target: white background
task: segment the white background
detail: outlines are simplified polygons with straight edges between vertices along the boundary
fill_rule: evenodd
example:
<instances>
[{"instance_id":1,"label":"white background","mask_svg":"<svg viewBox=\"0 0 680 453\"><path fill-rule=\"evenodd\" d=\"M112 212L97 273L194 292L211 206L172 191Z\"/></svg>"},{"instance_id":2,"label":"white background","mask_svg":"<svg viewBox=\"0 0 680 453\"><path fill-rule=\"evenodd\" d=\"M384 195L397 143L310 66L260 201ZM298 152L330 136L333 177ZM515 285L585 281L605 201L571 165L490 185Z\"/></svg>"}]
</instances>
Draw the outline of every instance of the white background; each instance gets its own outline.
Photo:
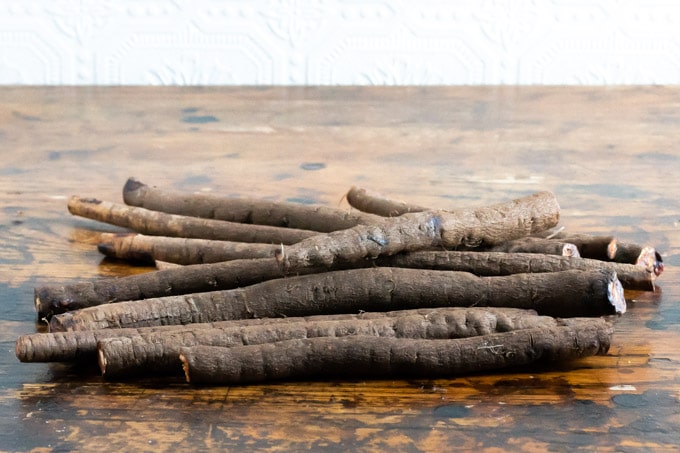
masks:
<instances>
[{"instance_id":1,"label":"white background","mask_svg":"<svg viewBox=\"0 0 680 453\"><path fill-rule=\"evenodd\" d=\"M222 85L308 85L555 84L680 84L680 1L605 0L597 1L550 0L480 0L476 1L400 0L357 1L353 0L159 0L155 1L107 0L0 0L0 84L171 85L217 84Z\"/></svg>"}]
</instances>

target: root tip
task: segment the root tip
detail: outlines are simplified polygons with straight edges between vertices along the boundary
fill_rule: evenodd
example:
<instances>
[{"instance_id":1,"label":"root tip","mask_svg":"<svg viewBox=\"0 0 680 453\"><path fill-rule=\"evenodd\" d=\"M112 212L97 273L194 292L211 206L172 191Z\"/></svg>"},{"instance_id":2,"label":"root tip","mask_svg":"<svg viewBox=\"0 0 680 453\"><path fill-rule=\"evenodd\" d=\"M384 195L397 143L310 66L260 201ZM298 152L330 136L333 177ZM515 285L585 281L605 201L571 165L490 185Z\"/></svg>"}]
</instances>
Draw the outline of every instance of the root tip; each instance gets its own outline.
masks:
<instances>
[{"instance_id":1,"label":"root tip","mask_svg":"<svg viewBox=\"0 0 680 453\"><path fill-rule=\"evenodd\" d=\"M126 182L123 188L123 198L125 203L134 206L138 206L140 203L140 197L143 197L143 193L147 187L147 185L138 180L131 176Z\"/></svg>"},{"instance_id":2,"label":"root tip","mask_svg":"<svg viewBox=\"0 0 680 453\"><path fill-rule=\"evenodd\" d=\"M624 295L624 291L620 281L619 280L615 272L612 277L608 284L608 297L611 304L616 314L620 315L625 313L627 308L625 299Z\"/></svg>"},{"instance_id":3,"label":"root tip","mask_svg":"<svg viewBox=\"0 0 680 453\"><path fill-rule=\"evenodd\" d=\"M140 181L133 177L130 177L126 182L123 189L123 192L126 193L137 191L139 189L146 186L143 182Z\"/></svg>"}]
</instances>

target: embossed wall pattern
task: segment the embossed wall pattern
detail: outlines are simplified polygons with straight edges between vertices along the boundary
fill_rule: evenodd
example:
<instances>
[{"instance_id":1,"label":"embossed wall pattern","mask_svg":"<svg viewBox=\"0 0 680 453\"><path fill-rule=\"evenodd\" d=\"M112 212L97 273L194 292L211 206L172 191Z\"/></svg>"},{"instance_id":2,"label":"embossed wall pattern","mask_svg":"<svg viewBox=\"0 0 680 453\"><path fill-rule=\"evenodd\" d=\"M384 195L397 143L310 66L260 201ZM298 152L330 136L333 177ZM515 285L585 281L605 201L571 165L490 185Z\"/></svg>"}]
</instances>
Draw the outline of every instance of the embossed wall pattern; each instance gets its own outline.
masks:
<instances>
[{"instance_id":1,"label":"embossed wall pattern","mask_svg":"<svg viewBox=\"0 0 680 453\"><path fill-rule=\"evenodd\" d=\"M476 1L410 0L231 0L118 0L0 0L0 84L173 85L348 85L519 84L680 84L680 1L605 0L589 2L566 0L482 0Z\"/></svg>"}]
</instances>

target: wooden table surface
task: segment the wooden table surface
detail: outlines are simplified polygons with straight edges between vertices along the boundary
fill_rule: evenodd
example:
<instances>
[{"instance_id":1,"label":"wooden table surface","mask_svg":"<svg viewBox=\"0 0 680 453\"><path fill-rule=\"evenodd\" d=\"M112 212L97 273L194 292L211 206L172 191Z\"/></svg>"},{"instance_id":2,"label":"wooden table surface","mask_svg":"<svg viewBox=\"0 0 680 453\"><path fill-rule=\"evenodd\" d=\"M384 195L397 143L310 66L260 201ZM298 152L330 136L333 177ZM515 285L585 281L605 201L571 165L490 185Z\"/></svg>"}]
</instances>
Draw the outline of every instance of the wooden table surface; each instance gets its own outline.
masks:
<instances>
[{"instance_id":1,"label":"wooden table surface","mask_svg":"<svg viewBox=\"0 0 680 453\"><path fill-rule=\"evenodd\" d=\"M680 88L657 87L635 88L454 87L446 88L3 88L0 94L0 451L206 450L443 451L579 451L662 451L676 449L680 441L680 189ZM654 245L661 251L667 268L655 293L627 293L628 312L615 320L615 333L609 354L558 367L437 380L298 382L236 387L191 387L179 378L107 383L94 365L20 364L13 351L17 336L39 330L33 306L34 286L67 283L152 270L103 259L96 249L97 232L119 229L68 215L66 197L75 194L121 202L121 188L129 175L168 189L346 206L343 195L354 184L397 198L432 207L466 207L498 202L543 189L555 191L562 208L561 224L572 232L616 234L620 239Z\"/></svg>"}]
</instances>

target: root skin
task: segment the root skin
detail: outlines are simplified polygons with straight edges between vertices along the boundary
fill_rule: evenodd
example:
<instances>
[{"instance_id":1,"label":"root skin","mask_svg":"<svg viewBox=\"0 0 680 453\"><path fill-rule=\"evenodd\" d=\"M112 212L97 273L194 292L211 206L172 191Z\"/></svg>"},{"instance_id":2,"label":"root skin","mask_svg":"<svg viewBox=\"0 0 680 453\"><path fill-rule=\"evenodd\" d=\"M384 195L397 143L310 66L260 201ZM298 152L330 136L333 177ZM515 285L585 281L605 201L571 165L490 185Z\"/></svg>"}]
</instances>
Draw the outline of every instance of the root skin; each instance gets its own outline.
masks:
<instances>
[{"instance_id":1,"label":"root skin","mask_svg":"<svg viewBox=\"0 0 680 453\"><path fill-rule=\"evenodd\" d=\"M622 263L609 262L592 259L530 253L480 252L461 251L419 251L386 257L381 257L374 261L376 265L408 268L442 270L469 272L481 276L499 276L526 273L556 272L570 270L579 270L586 271L599 270L615 272L622 285L626 289L645 291L655 291L655 274L640 266Z\"/></svg>"},{"instance_id":2,"label":"root skin","mask_svg":"<svg viewBox=\"0 0 680 453\"><path fill-rule=\"evenodd\" d=\"M608 271L566 271L555 273L518 274L500 277L477 277L469 273L395 268L372 268L338 271L273 280L238 289L108 304L53 316L50 322L50 331L84 330L212 322L236 319L301 316L368 311L380 312L397 310L454 306L479 306L520 308L536 310L539 314L560 317L605 315L625 312L625 301L621 295L612 296L611 285L620 285L615 273Z\"/></svg>"},{"instance_id":3,"label":"root skin","mask_svg":"<svg viewBox=\"0 0 680 453\"><path fill-rule=\"evenodd\" d=\"M533 364L539 362L563 362L608 352L613 328L603 319L592 319L585 322L551 328L527 329L461 339L431 340L352 336L340 338L318 338L290 340L267 344L226 348L203 346L181 349L180 357L187 381L196 384L248 384L291 379L350 378L379 378L400 379L411 377L439 378Z\"/></svg>"},{"instance_id":4,"label":"root skin","mask_svg":"<svg viewBox=\"0 0 680 453\"><path fill-rule=\"evenodd\" d=\"M254 259L252 260L237 260L226 262L178 267L148 273L116 278L103 278L88 282L81 282L62 286L56 285L36 287L34 297L36 310L39 319L48 318L56 314L106 304L123 301L232 288L257 283L269 279L284 277L274 259Z\"/></svg>"},{"instance_id":5,"label":"root skin","mask_svg":"<svg viewBox=\"0 0 680 453\"><path fill-rule=\"evenodd\" d=\"M98 248L101 253L109 257L136 262L151 262L160 261L184 265L212 263L240 259L251 259L273 257L275 252L281 246L267 244L249 243L189 238L181 238L161 236L150 236L138 234L123 234L101 233Z\"/></svg>"},{"instance_id":6,"label":"root skin","mask_svg":"<svg viewBox=\"0 0 680 453\"><path fill-rule=\"evenodd\" d=\"M441 309L430 309L350 314L279 318L263 318L207 323L198 323L153 327L92 330L80 331L38 333L23 335L17 339L15 350L17 358L23 362L69 362L89 359L95 356L98 342L105 339L124 337L129 338L138 337L147 342L166 341L166 337L178 336L182 338L202 338L213 335L205 331L223 331L242 332L252 329L280 328L298 323L329 323L351 322L356 319L362 322L375 320L379 322L385 318L410 317L419 316L424 317L434 324L434 330L439 324L433 320L443 319L449 327L451 332L459 336L487 333L494 331L505 331L539 325L550 325L552 318L541 316L530 310L478 308L445 308ZM247 344L254 342L252 333L242 337Z\"/></svg>"},{"instance_id":7,"label":"root skin","mask_svg":"<svg viewBox=\"0 0 680 453\"><path fill-rule=\"evenodd\" d=\"M369 224L379 220L379 217L365 213L323 206L284 202L276 202L254 199L229 198L206 194L190 194L167 191L145 184L138 180L130 177L123 188L123 197L126 204L151 210L173 214L242 223L301 229L322 232L328 232L346 229L361 224Z\"/></svg>"},{"instance_id":8,"label":"root skin","mask_svg":"<svg viewBox=\"0 0 680 453\"><path fill-rule=\"evenodd\" d=\"M68 202L68 209L72 214L98 221L130 229L138 233L152 235L259 243L280 244L292 244L319 234L313 231L258 225L247 225L239 223L170 214L95 199L72 196Z\"/></svg>"},{"instance_id":9,"label":"root skin","mask_svg":"<svg viewBox=\"0 0 680 453\"><path fill-rule=\"evenodd\" d=\"M317 236L280 250L277 254L277 259L283 270L288 272L308 266L330 267L339 262L356 262L368 258L373 259L382 255L391 255L405 251L414 251L436 247L455 248L460 246L473 247L490 247L556 226L559 219L559 205L551 192L542 192L510 202L482 208L451 212L433 211L406 214L369 226L362 225L349 229Z\"/></svg>"},{"instance_id":10,"label":"root skin","mask_svg":"<svg viewBox=\"0 0 680 453\"><path fill-rule=\"evenodd\" d=\"M98 351L102 373L107 377L129 377L140 374L166 374L180 371L178 357L181 347L203 345L229 347L268 343L293 339L324 337L337 337L361 335L386 337L439 339L460 338L528 328L557 326L557 322L553 317L538 316L526 311L476 308L444 308L350 315L327 316L318 316L303 318L272 319L269 323L256 325L240 325L242 321L231 322L232 326L216 328L188 330L189 326L182 329L166 332L159 329L152 333L99 340Z\"/></svg>"},{"instance_id":11,"label":"root skin","mask_svg":"<svg viewBox=\"0 0 680 453\"><path fill-rule=\"evenodd\" d=\"M408 213L430 211L431 209L399 201L389 199L375 192L353 186L346 195L348 203L353 207L363 212L385 217L393 217Z\"/></svg>"}]
</instances>

